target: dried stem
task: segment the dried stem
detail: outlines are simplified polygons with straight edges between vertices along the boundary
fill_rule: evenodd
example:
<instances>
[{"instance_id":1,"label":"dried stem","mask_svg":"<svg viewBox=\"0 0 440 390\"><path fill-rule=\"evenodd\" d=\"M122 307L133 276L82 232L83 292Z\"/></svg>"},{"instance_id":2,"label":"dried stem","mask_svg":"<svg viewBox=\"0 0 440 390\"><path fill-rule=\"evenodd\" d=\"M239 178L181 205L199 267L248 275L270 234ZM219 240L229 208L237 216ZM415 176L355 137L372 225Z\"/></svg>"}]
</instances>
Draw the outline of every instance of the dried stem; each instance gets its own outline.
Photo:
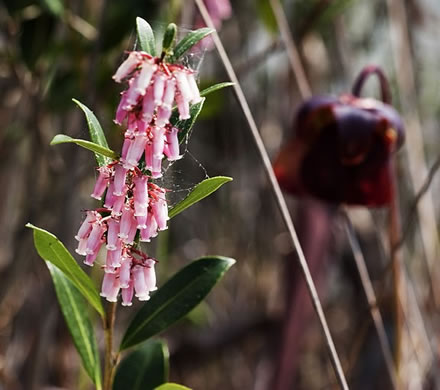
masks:
<instances>
[{"instance_id":1,"label":"dried stem","mask_svg":"<svg viewBox=\"0 0 440 390\"><path fill-rule=\"evenodd\" d=\"M299 265L307 285L308 290L322 330L327 346L335 373L340 386L343 390L348 390L348 386L342 368L322 307L320 300L303 252L301 247L286 203L272 168L270 160L252 114L228 56L216 31L213 34L213 39L222 61L230 79L234 84L234 89L244 114L246 118L268 178L282 216L284 222L288 230L291 239L298 256ZM212 20L202 0L195 0L195 1L206 24L209 28L214 28Z\"/></svg>"},{"instance_id":2,"label":"dried stem","mask_svg":"<svg viewBox=\"0 0 440 390\"><path fill-rule=\"evenodd\" d=\"M303 99L309 98L312 94L310 85L307 79L305 71L300 60L298 51L290 31L287 19L279 0L269 0L277 22L281 35L283 41L285 45L288 57L296 79L301 95Z\"/></svg>"},{"instance_id":3,"label":"dried stem","mask_svg":"<svg viewBox=\"0 0 440 390\"><path fill-rule=\"evenodd\" d=\"M395 323L394 352L394 358L397 374L399 378L400 361L402 349L402 337L403 317L402 308L400 302L404 303L402 296L401 255L400 250L392 250L400 240L401 224L400 219L397 180L394 163L394 158L392 158L390 170L391 174L393 195L389 207L389 237L391 256L391 261L393 281L394 291L394 319Z\"/></svg>"},{"instance_id":4,"label":"dried stem","mask_svg":"<svg viewBox=\"0 0 440 390\"><path fill-rule=\"evenodd\" d=\"M370 311L378 336L380 345L383 353L386 366L393 385L394 389L399 389L399 384L398 377L393 363L393 359L389 342L386 333L383 320L380 311L378 307L376 295L374 291L373 286L366 267L365 260L348 214L343 212L345 223L345 227L354 258L360 277L361 281L369 306Z\"/></svg>"},{"instance_id":5,"label":"dried stem","mask_svg":"<svg viewBox=\"0 0 440 390\"><path fill-rule=\"evenodd\" d=\"M440 168L440 155L435 161L431 167L426 178L424 183L421 187L411 203L405 223L403 225L403 231L400 239L396 246L392 248L393 251L399 249L404 243L410 231L411 226L415 217L417 216L418 205L422 198L426 193L429 189L432 182L437 172Z\"/></svg>"},{"instance_id":6,"label":"dried stem","mask_svg":"<svg viewBox=\"0 0 440 390\"><path fill-rule=\"evenodd\" d=\"M112 386L114 369L115 367L115 360L113 354L113 334L116 312L117 303L113 302L108 304L107 314L104 320L104 327L105 349L104 372L103 390L111 390Z\"/></svg>"},{"instance_id":7,"label":"dried stem","mask_svg":"<svg viewBox=\"0 0 440 390\"><path fill-rule=\"evenodd\" d=\"M402 103L402 109L405 114L405 120L408 130L406 134L407 142L411 147L406 148L408 159L409 170L414 188L421 188L423 184L423 178L428 175L424 146L421 120L417 107L417 93L415 83L414 68L411 51L405 4L403 0L387 0L391 40L397 85L400 93L400 99ZM432 297L436 305L440 307L440 290L436 270L437 260L440 253L439 233L435 217L435 210L432 191L428 188L425 195L416 206L420 223L419 227L425 256L423 257L426 262L429 275L430 288L432 292Z\"/></svg>"}]
</instances>

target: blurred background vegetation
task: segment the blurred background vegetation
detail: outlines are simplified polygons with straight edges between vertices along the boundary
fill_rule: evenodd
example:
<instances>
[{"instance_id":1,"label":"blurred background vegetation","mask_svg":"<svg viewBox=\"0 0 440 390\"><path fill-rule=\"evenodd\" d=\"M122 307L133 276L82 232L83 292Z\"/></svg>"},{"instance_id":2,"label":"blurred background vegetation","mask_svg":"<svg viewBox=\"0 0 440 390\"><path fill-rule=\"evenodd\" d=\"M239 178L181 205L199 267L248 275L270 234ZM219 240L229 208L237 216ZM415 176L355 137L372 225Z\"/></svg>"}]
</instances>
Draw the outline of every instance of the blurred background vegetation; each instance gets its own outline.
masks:
<instances>
[{"instance_id":1,"label":"blurred background vegetation","mask_svg":"<svg viewBox=\"0 0 440 390\"><path fill-rule=\"evenodd\" d=\"M136 15L145 18L158 31L173 21L185 30L195 29L198 12L192 0L124 0L3 0L0 6L0 292L0 389L90 389L57 304L49 274L33 248L31 232L23 227L28 221L54 232L72 251L75 246L74 236L82 217L80 211L94 206L90 196L95 176L93 155L72 145L49 147L51 137L60 132L79 138L88 138L85 120L70 98L77 98L95 111L114 150L120 147L121 133L112 121L121 87L110 79L126 52L134 47ZM230 88L210 95L187 146L186 157L170 167L164 180L172 205L206 176L229 175L235 179L213 196L180 215L147 251L158 259L159 284L195 257L212 253L231 256L239 261L204 303L164 335L171 351L171 379L195 389L270 389L279 352L287 294L300 283L294 265L294 255L246 123ZM381 66L390 79L395 106L404 113L408 133L420 132L420 146L411 136L399 156L399 171L402 220L411 229L404 246L405 268L407 272L408 308L404 331L405 351L402 368L409 389L440 389L437 334L440 326L436 299L438 247L436 224L440 203L436 201L440 182L434 178L419 216L408 222L409 208L439 153L440 80L438 76L440 4L437 0L283 0L283 6L314 93L321 94L348 92L358 71L370 62ZM288 198L302 240L320 248L320 258L312 268L343 366L352 389L391 388L367 303L347 243L342 219L334 212L323 212L326 217L303 212L311 203ZM281 145L291 134L292 118L301 98L268 0L232 0L232 15L218 31L236 70L271 157L275 156ZM295 389L336 389L336 383L315 316L303 314L296 319L298 331L290 373ZM384 210L367 211L360 208L351 211L389 334L393 336L387 248L382 247L387 228ZM200 82L202 86L228 79L216 51L199 51L187 60L194 66L201 64ZM126 324L136 309L118 308L118 324ZM331 235L324 246L314 234L313 222ZM369 83L368 95L377 96L377 85ZM99 284L102 275L96 267L91 270ZM299 304L310 305L307 295ZM324 207L312 202L315 209Z\"/></svg>"}]
</instances>

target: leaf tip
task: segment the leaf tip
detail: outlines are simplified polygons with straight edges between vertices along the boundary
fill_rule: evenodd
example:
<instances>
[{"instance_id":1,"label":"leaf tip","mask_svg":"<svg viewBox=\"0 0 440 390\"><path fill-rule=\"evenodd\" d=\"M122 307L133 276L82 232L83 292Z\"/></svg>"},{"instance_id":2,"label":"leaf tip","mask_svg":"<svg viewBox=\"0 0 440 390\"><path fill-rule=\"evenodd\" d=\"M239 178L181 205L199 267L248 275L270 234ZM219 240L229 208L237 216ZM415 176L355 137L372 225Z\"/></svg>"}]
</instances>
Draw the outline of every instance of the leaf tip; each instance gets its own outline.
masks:
<instances>
[{"instance_id":1,"label":"leaf tip","mask_svg":"<svg viewBox=\"0 0 440 390\"><path fill-rule=\"evenodd\" d=\"M221 257L222 260L227 264L227 268L229 268L233 266L236 262L236 260L232 258L226 257Z\"/></svg>"}]
</instances>

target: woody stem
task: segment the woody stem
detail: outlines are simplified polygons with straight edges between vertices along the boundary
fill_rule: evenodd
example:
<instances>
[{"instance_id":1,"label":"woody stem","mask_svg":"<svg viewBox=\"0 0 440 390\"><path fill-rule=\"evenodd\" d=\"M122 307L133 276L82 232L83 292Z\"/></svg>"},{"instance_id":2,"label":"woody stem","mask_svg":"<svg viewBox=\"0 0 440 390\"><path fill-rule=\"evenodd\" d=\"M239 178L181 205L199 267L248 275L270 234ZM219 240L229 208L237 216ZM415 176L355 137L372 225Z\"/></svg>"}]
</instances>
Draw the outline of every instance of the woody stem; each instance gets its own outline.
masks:
<instances>
[{"instance_id":1,"label":"woody stem","mask_svg":"<svg viewBox=\"0 0 440 390\"><path fill-rule=\"evenodd\" d=\"M111 390L112 387L113 375L115 364L115 360L113 356L113 332L116 314L116 302L111 302L108 306L106 319L105 317L104 322L104 327L105 349L104 372L103 390Z\"/></svg>"}]
</instances>

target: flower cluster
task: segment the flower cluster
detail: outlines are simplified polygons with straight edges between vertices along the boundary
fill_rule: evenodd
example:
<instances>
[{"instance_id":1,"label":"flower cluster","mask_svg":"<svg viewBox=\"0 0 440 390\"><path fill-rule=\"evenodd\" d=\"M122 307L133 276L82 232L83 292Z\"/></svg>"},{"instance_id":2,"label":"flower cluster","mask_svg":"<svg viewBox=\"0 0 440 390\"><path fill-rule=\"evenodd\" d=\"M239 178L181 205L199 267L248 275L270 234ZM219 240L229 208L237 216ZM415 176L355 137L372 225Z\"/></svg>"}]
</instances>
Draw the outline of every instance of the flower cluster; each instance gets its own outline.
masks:
<instances>
[{"instance_id":1,"label":"flower cluster","mask_svg":"<svg viewBox=\"0 0 440 390\"><path fill-rule=\"evenodd\" d=\"M103 201L103 207L88 212L75 238L79 241L76 253L85 256L85 264L92 266L101 247L105 244L107 252L101 293L108 301L115 302L121 290L122 296L122 304L126 306L131 305L133 294L140 300L148 300L150 291L156 290L156 280L154 266L156 261L137 249L137 241L148 242L161 231L167 229L168 208L164 189L153 183L152 179L162 177L161 164L165 156L170 162L180 158L178 134L178 130L169 123L174 103L177 104L180 119L190 118L189 104L200 101L200 94L192 71L180 65L168 64L144 52L130 52L113 77L116 82L128 81L128 89L121 94L121 98L116 114L115 123L121 125L126 121L123 146L120 159L98 169L99 174L91 197Z\"/></svg>"}]
</instances>

